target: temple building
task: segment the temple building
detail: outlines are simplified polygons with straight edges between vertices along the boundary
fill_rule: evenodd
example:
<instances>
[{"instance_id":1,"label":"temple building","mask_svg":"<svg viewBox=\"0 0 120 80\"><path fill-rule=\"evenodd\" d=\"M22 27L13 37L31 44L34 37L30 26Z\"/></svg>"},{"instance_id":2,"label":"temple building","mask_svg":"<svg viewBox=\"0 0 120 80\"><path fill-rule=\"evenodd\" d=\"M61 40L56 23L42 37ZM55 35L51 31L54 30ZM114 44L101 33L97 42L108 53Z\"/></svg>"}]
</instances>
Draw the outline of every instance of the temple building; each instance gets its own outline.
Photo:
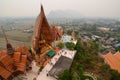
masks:
<instances>
[{"instance_id":1,"label":"temple building","mask_svg":"<svg viewBox=\"0 0 120 80\"><path fill-rule=\"evenodd\" d=\"M28 65L31 65L26 62L30 62L29 63L31 62L30 55L29 51L28 51L27 47L23 46L19 46L21 47L16 48L12 56L12 58L8 53L8 52L4 50L0 51L0 75L3 79L7 79L11 76L13 76L11 75L15 72L21 71L19 72L25 72L27 68L27 67L31 67Z\"/></svg>"},{"instance_id":2,"label":"temple building","mask_svg":"<svg viewBox=\"0 0 120 80\"><path fill-rule=\"evenodd\" d=\"M60 29L57 27L53 25L51 26L49 25L46 17L44 11L42 4L41 7L41 11L39 15L36 20L34 32L32 40L32 46L31 48L33 53L35 54L35 58L37 62L41 67L47 59L47 55L46 57L47 52L51 51L49 50L55 50L52 48L55 48L55 42L53 47L52 44L52 43L57 40L60 40L62 36L62 32L61 29Z\"/></svg>"},{"instance_id":3,"label":"temple building","mask_svg":"<svg viewBox=\"0 0 120 80\"><path fill-rule=\"evenodd\" d=\"M30 64L32 60L31 57L30 53L27 48L26 46L20 46L15 49L14 49L10 43L8 41L5 33L3 30L4 38L5 36L6 46L7 50L1 50L0 53L0 80L1 78L4 79L8 79L12 76L13 78L13 74L17 72L24 72L22 73L26 72L26 70L30 68Z\"/></svg>"},{"instance_id":4,"label":"temple building","mask_svg":"<svg viewBox=\"0 0 120 80\"><path fill-rule=\"evenodd\" d=\"M61 40L62 36L62 30L60 26L53 26L53 24L51 30L52 32L53 40L57 40L55 41Z\"/></svg>"}]
</instances>

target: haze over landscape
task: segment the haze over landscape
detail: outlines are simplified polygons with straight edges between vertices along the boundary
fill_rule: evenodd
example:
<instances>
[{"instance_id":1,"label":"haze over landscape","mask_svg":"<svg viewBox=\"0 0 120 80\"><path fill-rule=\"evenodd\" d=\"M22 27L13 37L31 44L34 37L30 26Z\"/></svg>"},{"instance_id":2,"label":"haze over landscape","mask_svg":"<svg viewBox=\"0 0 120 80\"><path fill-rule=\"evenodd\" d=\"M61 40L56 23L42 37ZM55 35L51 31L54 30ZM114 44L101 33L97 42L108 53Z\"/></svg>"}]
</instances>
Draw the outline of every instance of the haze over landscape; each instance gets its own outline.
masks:
<instances>
[{"instance_id":1,"label":"haze over landscape","mask_svg":"<svg viewBox=\"0 0 120 80\"><path fill-rule=\"evenodd\" d=\"M0 17L35 17L40 11L40 6L41 2L43 4L45 9L45 13L48 15L51 11L56 11L61 10L63 11L72 10L70 11L74 10L76 12L80 13L80 15L88 17L96 17L113 18L120 18L120 0L18 0L20 1L16 0L0 0Z\"/></svg>"},{"instance_id":2,"label":"haze over landscape","mask_svg":"<svg viewBox=\"0 0 120 80\"><path fill-rule=\"evenodd\" d=\"M0 80L120 80L120 0L0 0Z\"/></svg>"}]
</instances>

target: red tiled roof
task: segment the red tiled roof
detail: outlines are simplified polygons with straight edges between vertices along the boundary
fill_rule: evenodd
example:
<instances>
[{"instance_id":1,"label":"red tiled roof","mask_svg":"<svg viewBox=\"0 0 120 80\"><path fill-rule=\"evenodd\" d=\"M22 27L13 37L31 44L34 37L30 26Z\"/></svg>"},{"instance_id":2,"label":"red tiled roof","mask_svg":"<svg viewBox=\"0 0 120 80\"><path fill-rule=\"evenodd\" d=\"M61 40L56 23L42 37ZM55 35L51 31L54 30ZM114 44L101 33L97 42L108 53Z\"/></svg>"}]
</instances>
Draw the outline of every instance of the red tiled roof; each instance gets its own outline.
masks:
<instances>
[{"instance_id":1,"label":"red tiled roof","mask_svg":"<svg viewBox=\"0 0 120 80\"><path fill-rule=\"evenodd\" d=\"M54 26L52 26L51 31L52 31L53 39L54 41L57 36L60 38L62 37L62 31L56 27Z\"/></svg>"},{"instance_id":2,"label":"red tiled roof","mask_svg":"<svg viewBox=\"0 0 120 80\"><path fill-rule=\"evenodd\" d=\"M27 56L26 55L22 55L21 57L21 61L19 63L15 63L15 66L17 66L17 71L23 71L24 72L26 68L26 66Z\"/></svg>"},{"instance_id":3,"label":"red tiled roof","mask_svg":"<svg viewBox=\"0 0 120 80\"><path fill-rule=\"evenodd\" d=\"M6 51L0 51L0 74L3 78L7 79L9 76L10 78L10 76L14 71L12 63L13 63L11 58L7 53Z\"/></svg>"},{"instance_id":4,"label":"red tiled roof","mask_svg":"<svg viewBox=\"0 0 120 80\"><path fill-rule=\"evenodd\" d=\"M13 73L0 66L0 75L5 79L9 78L11 75Z\"/></svg>"},{"instance_id":5,"label":"red tiled roof","mask_svg":"<svg viewBox=\"0 0 120 80\"><path fill-rule=\"evenodd\" d=\"M114 56L118 59L119 59L120 62L120 52L119 51L115 53Z\"/></svg>"},{"instance_id":6,"label":"red tiled roof","mask_svg":"<svg viewBox=\"0 0 120 80\"><path fill-rule=\"evenodd\" d=\"M15 63L15 66L17 66L17 70L15 71L20 71L24 72L26 68L26 64L22 63Z\"/></svg>"},{"instance_id":7,"label":"red tiled roof","mask_svg":"<svg viewBox=\"0 0 120 80\"><path fill-rule=\"evenodd\" d=\"M20 46L22 47L18 47L16 50L16 53L15 51L12 57L11 57L8 55L6 51L0 51L0 76L4 78L5 79L6 79L11 76L13 72L18 71L22 71L23 73L26 69L26 67L27 57L31 55L30 54L28 50L25 46ZM16 66L17 69L16 70L14 69ZM25 54L22 54L23 53Z\"/></svg>"},{"instance_id":8,"label":"red tiled roof","mask_svg":"<svg viewBox=\"0 0 120 80\"><path fill-rule=\"evenodd\" d=\"M27 60L27 56L26 55L22 55L21 58L21 63L25 63L26 65Z\"/></svg>"},{"instance_id":9,"label":"red tiled roof","mask_svg":"<svg viewBox=\"0 0 120 80\"><path fill-rule=\"evenodd\" d=\"M16 62L20 62L21 54L20 52L15 52L13 56L14 61Z\"/></svg>"},{"instance_id":10,"label":"red tiled roof","mask_svg":"<svg viewBox=\"0 0 120 80\"><path fill-rule=\"evenodd\" d=\"M28 47L22 46L20 46L17 48L16 49L17 52L15 52L13 57L15 62L15 66L17 66L17 70L20 71L25 71L26 67L27 57L31 55L30 54L27 48Z\"/></svg>"},{"instance_id":11,"label":"red tiled roof","mask_svg":"<svg viewBox=\"0 0 120 80\"><path fill-rule=\"evenodd\" d=\"M16 48L16 52L19 52L27 55L27 57L30 57L30 52L29 52L27 47L25 46L20 46Z\"/></svg>"},{"instance_id":12,"label":"red tiled roof","mask_svg":"<svg viewBox=\"0 0 120 80\"><path fill-rule=\"evenodd\" d=\"M109 66L113 69L118 70L116 71L120 72L120 62L110 51L109 53L103 56L105 61L108 62L106 63L110 65Z\"/></svg>"},{"instance_id":13,"label":"red tiled roof","mask_svg":"<svg viewBox=\"0 0 120 80\"><path fill-rule=\"evenodd\" d=\"M5 50L1 50L3 51L0 51L0 59L8 54L7 53Z\"/></svg>"}]
</instances>

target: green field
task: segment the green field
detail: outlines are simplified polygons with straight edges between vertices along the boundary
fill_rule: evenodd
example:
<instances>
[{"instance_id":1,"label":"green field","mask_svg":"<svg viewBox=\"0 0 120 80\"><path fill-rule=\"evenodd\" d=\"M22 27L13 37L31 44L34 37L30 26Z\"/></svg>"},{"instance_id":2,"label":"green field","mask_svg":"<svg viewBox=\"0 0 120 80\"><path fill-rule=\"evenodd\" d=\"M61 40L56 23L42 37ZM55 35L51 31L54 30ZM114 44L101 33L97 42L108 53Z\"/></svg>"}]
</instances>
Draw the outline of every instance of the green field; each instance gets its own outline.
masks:
<instances>
[{"instance_id":1,"label":"green field","mask_svg":"<svg viewBox=\"0 0 120 80\"><path fill-rule=\"evenodd\" d=\"M14 48L21 45L25 45L29 47L31 45L32 33L24 33L21 31L16 30L12 31L6 31L6 33L9 43L11 43L12 44ZM4 38L2 34L1 33L0 40L0 50L7 48L6 47L6 43Z\"/></svg>"},{"instance_id":2,"label":"green field","mask_svg":"<svg viewBox=\"0 0 120 80\"><path fill-rule=\"evenodd\" d=\"M24 44L29 47L30 46L31 46L32 33L28 33L23 31L27 29L28 30L33 30L35 22L35 18L2 18L4 19L0 19L0 27L2 27L3 27L4 30L8 39L9 43L11 43L14 48L15 48L21 45L25 45ZM0 50L6 49L6 43L2 32L1 28L0 29Z\"/></svg>"}]
</instances>

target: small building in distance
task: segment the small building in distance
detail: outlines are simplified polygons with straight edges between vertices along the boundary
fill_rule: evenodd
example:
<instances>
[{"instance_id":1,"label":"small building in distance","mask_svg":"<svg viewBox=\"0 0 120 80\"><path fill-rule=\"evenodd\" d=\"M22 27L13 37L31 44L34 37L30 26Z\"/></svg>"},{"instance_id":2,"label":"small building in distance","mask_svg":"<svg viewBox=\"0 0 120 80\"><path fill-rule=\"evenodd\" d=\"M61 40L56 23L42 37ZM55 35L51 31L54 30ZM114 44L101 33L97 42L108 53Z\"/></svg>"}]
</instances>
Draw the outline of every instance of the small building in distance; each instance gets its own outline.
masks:
<instances>
[{"instance_id":1,"label":"small building in distance","mask_svg":"<svg viewBox=\"0 0 120 80\"><path fill-rule=\"evenodd\" d=\"M61 41L65 43L66 42L71 42L71 36L67 35L63 35Z\"/></svg>"},{"instance_id":2,"label":"small building in distance","mask_svg":"<svg viewBox=\"0 0 120 80\"><path fill-rule=\"evenodd\" d=\"M68 42L73 42L75 45L77 42L77 40L75 38L75 34L74 30L71 34L71 35L64 34L61 39L61 42L65 43Z\"/></svg>"},{"instance_id":3,"label":"small building in distance","mask_svg":"<svg viewBox=\"0 0 120 80\"><path fill-rule=\"evenodd\" d=\"M105 32L110 30L110 28L106 27L98 27L98 30L105 31Z\"/></svg>"}]
</instances>

